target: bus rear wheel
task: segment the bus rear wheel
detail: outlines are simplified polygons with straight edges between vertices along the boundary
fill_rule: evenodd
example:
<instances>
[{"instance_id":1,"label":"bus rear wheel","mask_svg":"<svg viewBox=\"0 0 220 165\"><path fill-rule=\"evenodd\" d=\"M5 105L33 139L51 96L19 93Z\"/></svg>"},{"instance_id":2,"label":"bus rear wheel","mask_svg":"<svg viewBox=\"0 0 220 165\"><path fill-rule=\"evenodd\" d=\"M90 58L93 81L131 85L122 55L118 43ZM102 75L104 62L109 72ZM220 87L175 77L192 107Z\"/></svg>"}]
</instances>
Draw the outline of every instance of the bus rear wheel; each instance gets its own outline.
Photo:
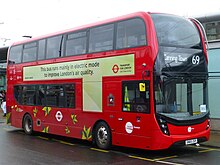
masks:
<instances>
[{"instance_id":1,"label":"bus rear wheel","mask_svg":"<svg viewBox=\"0 0 220 165\"><path fill-rule=\"evenodd\" d=\"M26 114L23 120L23 128L25 133L29 135L33 134L33 121L30 115L28 114Z\"/></svg>"},{"instance_id":2,"label":"bus rear wheel","mask_svg":"<svg viewBox=\"0 0 220 165\"><path fill-rule=\"evenodd\" d=\"M109 149L111 145L112 138L111 137L111 132L109 126L104 122L99 122L95 128L95 142L97 146L98 147L102 149Z\"/></svg>"}]
</instances>

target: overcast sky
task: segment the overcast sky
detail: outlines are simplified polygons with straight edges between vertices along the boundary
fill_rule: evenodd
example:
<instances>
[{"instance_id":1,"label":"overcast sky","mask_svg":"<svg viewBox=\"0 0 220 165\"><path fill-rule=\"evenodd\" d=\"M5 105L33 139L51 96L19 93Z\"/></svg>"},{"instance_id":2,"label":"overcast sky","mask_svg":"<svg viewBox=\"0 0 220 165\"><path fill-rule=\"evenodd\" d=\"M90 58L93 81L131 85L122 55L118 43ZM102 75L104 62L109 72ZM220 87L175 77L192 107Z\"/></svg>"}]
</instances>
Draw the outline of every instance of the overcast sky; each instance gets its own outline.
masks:
<instances>
[{"instance_id":1,"label":"overcast sky","mask_svg":"<svg viewBox=\"0 0 220 165\"><path fill-rule=\"evenodd\" d=\"M192 16L203 15L210 13L220 13L220 0L0 0L0 48L4 38L12 40L9 41L14 41L21 40L23 35L37 36L70 28L90 23L108 18L114 17L138 11L164 12L188 17Z\"/></svg>"}]
</instances>

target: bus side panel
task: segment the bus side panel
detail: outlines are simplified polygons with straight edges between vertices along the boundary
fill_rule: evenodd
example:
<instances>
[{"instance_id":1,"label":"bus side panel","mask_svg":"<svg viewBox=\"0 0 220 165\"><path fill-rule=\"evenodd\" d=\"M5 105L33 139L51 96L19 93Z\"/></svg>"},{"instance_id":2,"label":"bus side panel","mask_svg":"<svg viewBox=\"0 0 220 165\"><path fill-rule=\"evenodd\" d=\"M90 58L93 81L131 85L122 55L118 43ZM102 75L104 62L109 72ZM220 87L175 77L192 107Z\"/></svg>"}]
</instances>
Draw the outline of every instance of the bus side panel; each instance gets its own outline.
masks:
<instances>
[{"instance_id":1,"label":"bus side panel","mask_svg":"<svg viewBox=\"0 0 220 165\"><path fill-rule=\"evenodd\" d=\"M111 128L112 132L112 143L113 145L124 146L134 148L138 148L151 150L152 148L152 139L154 130L158 130L156 123L153 119L151 114L146 114L127 112L119 113L115 112L117 113L112 113L108 116L112 116L114 117L110 119L110 125L114 126Z\"/></svg>"},{"instance_id":2,"label":"bus side panel","mask_svg":"<svg viewBox=\"0 0 220 165\"><path fill-rule=\"evenodd\" d=\"M114 132L112 136L113 136L112 143L114 144L112 145L123 146L134 148L146 149L150 150L151 148L152 141L152 137L135 136L130 136L127 134L123 134Z\"/></svg>"},{"instance_id":3,"label":"bus side panel","mask_svg":"<svg viewBox=\"0 0 220 165\"><path fill-rule=\"evenodd\" d=\"M154 130L152 134L152 137L154 137L152 140L151 150L158 150L165 149L169 148L172 144L173 143L171 138L169 137L171 136L164 135L161 130L157 129L159 130Z\"/></svg>"},{"instance_id":4,"label":"bus side panel","mask_svg":"<svg viewBox=\"0 0 220 165\"><path fill-rule=\"evenodd\" d=\"M114 145L130 147L135 148L150 149L151 145L152 129L157 129L156 123L153 115L153 111L150 107L149 113L131 112L127 111L123 111L122 106L123 99L122 97L123 93L122 84L122 79L129 81L128 77L119 77L121 78L113 77L115 78L109 77L104 77L103 80L103 109L105 115L105 119L109 121L109 125L111 129L112 133L112 144ZM130 81L135 81L137 77L130 77Z\"/></svg>"},{"instance_id":5,"label":"bus side panel","mask_svg":"<svg viewBox=\"0 0 220 165\"><path fill-rule=\"evenodd\" d=\"M22 128L22 123L21 120L22 122L22 117L19 115L18 117L17 113L12 110L11 115L11 126L13 126L17 128Z\"/></svg>"},{"instance_id":6,"label":"bus side panel","mask_svg":"<svg viewBox=\"0 0 220 165\"><path fill-rule=\"evenodd\" d=\"M32 115L32 114L29 109L31 109L31 107L27 106L29 107L20 106L22 105L13 104L11 107L11 115L10 113L11 119L11 125L18 128L22 128L23 126L23 118L26 113L27 113L31 115Z\"/></svg>"}]
</instances>

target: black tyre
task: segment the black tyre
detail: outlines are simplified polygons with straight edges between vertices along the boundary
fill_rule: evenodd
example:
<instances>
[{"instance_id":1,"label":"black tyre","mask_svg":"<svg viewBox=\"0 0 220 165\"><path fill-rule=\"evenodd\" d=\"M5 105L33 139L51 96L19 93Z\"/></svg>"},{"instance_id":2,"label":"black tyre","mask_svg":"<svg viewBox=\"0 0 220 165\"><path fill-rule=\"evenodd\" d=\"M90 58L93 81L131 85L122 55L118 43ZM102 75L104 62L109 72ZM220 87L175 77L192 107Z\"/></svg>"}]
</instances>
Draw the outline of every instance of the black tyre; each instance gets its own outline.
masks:
<instances>
[{"instance_id":1,"label":"black tyre","mask_svg":"<svg viewBox=\"0 0 220 165\"><path fill-rule=\"evenodd\" d=\"M30 115L28 114L26 114L23 120L23 128L25 133L29 135L33 134L33 121Z\"/></svg>"},{"instance_id":2,"label":"black tyre","mask_svg":"<svg viewBox=\"0 0 220 165\"><path fill-rule=\"evenodd\" d=\"M104 122L100 122L96 125L94 134L95 138L95 143L97 146L98 147L102 149L109 149L111 145L112 140L111 133L109 126Z\"/></svg>"}]
</instances>

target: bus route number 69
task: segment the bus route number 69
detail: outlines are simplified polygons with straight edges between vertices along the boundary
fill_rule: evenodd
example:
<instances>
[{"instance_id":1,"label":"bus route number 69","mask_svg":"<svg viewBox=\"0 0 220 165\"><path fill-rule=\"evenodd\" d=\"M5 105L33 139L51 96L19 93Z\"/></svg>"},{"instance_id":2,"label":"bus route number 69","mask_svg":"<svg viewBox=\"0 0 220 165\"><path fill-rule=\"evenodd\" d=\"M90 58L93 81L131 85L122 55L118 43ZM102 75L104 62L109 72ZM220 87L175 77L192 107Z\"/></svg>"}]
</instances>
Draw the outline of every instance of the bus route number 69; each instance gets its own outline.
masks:
<instances>
[{"instance_id":1,"label":"bus route number 69","mask_svg":"<svg viewBox=\"0 0 220 165\"><path fill-rule=\"evenodd\" d=\"M192 64L194 65L198 65L200 61L200 57L198 55L194 55L192 58Z\"/></svg>"}]
</instances>

